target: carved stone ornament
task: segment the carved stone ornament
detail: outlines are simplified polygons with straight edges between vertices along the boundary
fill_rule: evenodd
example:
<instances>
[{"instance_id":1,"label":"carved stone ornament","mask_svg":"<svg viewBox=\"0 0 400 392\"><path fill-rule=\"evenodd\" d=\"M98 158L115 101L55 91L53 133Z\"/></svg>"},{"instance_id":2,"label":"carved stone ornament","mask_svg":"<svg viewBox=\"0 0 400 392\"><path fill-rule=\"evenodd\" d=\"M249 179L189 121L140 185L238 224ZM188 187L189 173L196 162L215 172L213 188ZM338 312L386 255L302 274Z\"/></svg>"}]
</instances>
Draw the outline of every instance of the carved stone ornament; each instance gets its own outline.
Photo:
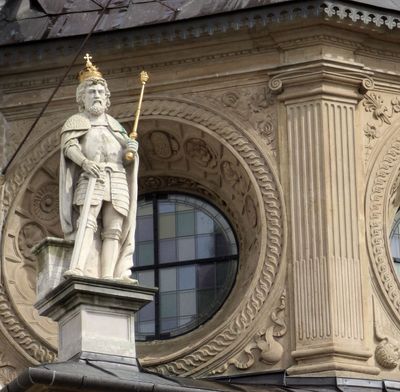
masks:
<instances>
[{"instance_id":1,"label":"carved stone ornament","mask_svg":"<svg viewBox=\"0 0 400 392\"><path fill-rule=\"evenodd\" d=\"M392 126L388 128L376 147L379 152L375 157L375 161L371 164L371 168L368 174L368 186L366 192L367 197L366 202L366 219L367 241L369 256L373 272L379 285L380 290L381 300L387 303L390 307L393 316L400 322L400 283L393 266L392 256L390 252L389 239L390 231L393 224L392 219L400 205L393 205L394 200L400 201L396 196L399 191L397 186L400 169L400 139L398 131L400 120L398 119Z\"/></svg>"},{"instance_id":2,"label":"carved stone ornament","mask_svg":"<svg viewBox=\"0 0 400 392\"><path fill-rule=\"evenodd\" d=\"M270 292L279 271L285 268L284 260L286 231L282 191L270 156L258 148L249 137L247 131L235 122L233 116L226 116L210 107L206 107L184 99L147 97L142 106L143 119L168 119L198 127L203 132L227 146L241 166L246 168L243 172L251 176L256 196L251 196L252 200L246 203L247 214L256 214L258 220L264 223L261 227L260 243L253 247L258 273L252 276L251 284L246 285L246 293L235 299L236 303L229 317L215 329L189 345L176 349L166 356L145 357L141 359L141 364L150 370L159 372L180 375L197 375L208 374L220 365L216 363L216 357L220 355L229 356L229 352L235 349L243 331L251 327L262 308L271 306ZM5 247L3 244L2 265L6 269L18 261L13 254L13 243L16 234L13 230L15 211L20 208L22 197L33 174L31 168L37 169L57 152L59 140L57 127L52 127L42 138L40 143L29 150L21 163L13 168L8 175L4 197L4 203L6 222L4 229ZM33 362L54 360L54 348L47 343L49 338L54 338L44 320L38 318L32 325L38 325L31 334L31 321L19 314L19 305L10 300L6 290L0 286L0 321L11 335L11 342ZM217 153L201 136L185 140L183 148L197 166L210 173L218 173L220 166ZM186 178L150 176L141 180L140 187L157 189L164 182L173 188L177 182L186 181L190 187L190 179ZM113 108L113 116L121 122L132 121L132 104L122 104ZM159 157L165 157L177 150L175 145L166 146L158 150ZM8 273L4 283L9 286L11 277ZM265 341L266 334L261 334L260 339ZM268 253L260 252L268 248Z\"/></svg>"},{"instance_id":3,"label":"carved stone ornament","mask_svg":"<svg viewBox=\"0 0 400 392\"><path fill-rule=\"evenodd\" d=\"M233 115L238 116L240 120L250 125L262 139L274 157L276 154L276 142L277 114L276 97L268 87L262 86L241 87L229 90L224 89L222 93L219 91L205 93L205 101L211 102L225 111L231 111Z\"/></svg>"},{"instance_id":4,"label":"carved stone ornament","mask_svg":"<svg viewBox=\"0 0 400 392\"><path fill-rule=\"evenodd\" d=\"M365 161L367 161L371 155L372 151L378 140L384 134L384 126L391 125L396 114L400 112L400 99L397 97L391 98L389 106L385 103L385 100L379 93L371 92L366 94L363 101L363 106L366 112L371 114L371 119L364 125L365 144Z\"/></svg>"},{"instance_id":5,"label":"carved stone ornament","mask_svg":"<svg viewBox=\"0 0 400 392\"><path fill-rule=\"evenodd\" d=\"M383 332L383 328L380 321L375 302L374 305L374 319L375 317L374 325L375 335L379 343L376 347L375 352L375 358L378 364L385 369L395 369L399 365L400 361L400 344L394 339L389 337Z\"/></svg>"},{"instance_id":6,"label":"carved stone ornament","mask_svg":"<svg viewBox=\"0 0 400 392\"><path fill-rule=\"evenodd\" d=\"M275 339L285 335L287 331L287 328L285 320L286 298L286 290L284 290L280 298L280 305L274 309L270 316L273 324L267 328L263 328L259 330L245 347L241 353L229 360L221 367L213 372L213 374L221 374L226 372L231 365L240 370L246 370L252 367L255 363L257 359L267 365L272 365L277 363L282 359L284 347Z\"/></svg>"}]
</instances>

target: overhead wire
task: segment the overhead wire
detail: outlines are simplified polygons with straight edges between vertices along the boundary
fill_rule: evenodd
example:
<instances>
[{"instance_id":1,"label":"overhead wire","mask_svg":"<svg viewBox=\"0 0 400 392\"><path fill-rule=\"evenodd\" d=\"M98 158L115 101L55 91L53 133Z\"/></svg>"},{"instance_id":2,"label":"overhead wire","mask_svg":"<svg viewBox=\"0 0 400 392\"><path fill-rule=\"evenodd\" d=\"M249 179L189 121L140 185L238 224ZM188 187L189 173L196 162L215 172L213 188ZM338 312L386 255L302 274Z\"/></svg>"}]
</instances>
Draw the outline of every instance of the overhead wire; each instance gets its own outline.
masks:
<instances>
[{"instance_id":1,"label":"overhead wire","mask_svg":"<svg viewBox=\"0 0 400 392\"><path fill-rule=\"evenodd\" d=\"M57 85L43 107L40 112L35 119L30 128L5 166L2 170L0 176L5 176L9 167L12 163L26 141L38 123L40 119L43 115L50 103L61 86L63 82L75 63L81 52L84 47L91 36L96 27L104 15L106 11L112 0L108 0L108 1L99 14L93 26L81 44L69 66L59 81Z\"/></svg>"}]
</instances>

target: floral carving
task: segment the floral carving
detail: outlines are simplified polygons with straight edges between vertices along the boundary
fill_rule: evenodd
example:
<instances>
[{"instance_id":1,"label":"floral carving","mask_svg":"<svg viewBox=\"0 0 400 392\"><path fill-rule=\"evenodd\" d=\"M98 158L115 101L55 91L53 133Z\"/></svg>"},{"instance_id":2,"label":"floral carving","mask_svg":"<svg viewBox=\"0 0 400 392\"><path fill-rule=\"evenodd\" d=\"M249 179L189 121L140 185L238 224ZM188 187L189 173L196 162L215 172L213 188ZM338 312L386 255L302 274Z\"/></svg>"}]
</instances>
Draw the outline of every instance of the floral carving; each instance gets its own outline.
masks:
<instances>
[{"instance_id":1,"label":"floral carving","mask_svg":"<svg viewBox=\"0 0 400 392\"><path fill-rule=\"evenodd\" d=\"M363 105L366 111L372 113L374 119L379 120L381 125L385 123L389 125L391 124L391 120L394 114L400 112L400 103L399 98L396 97L391 100L391 108L390 113L388 107L384 103L384 101L381 96L375 93L371 93L369 94L365 94L365 99Z\"/></svg>"},{"instance_id":2,"label":"floral carving","mask_svg":"<svg viewBox=\"0 0 400 392\"><path fill-rule=\"evenodd\" d=\"M273 365L281 360L283 353L283 346L275 339L285 335L287 331L284 312L286 307L286 291L284 290L280 298L280 305L271 313L271 320L275 324L267 328L259 330L255 335L252 340L239 355L231 359L220 368L214 371L213 374L220 374L226 372L230 365L234 365L237 369L242 370L248 369L254 365L256 361L256 352L258 352L258 360L268 365Z\"/></svg>"},{"instance_id":3,"label":"floral carving","mask_svg":"<svg viewBox=\"0 0 400 392\"><path fill-rule=\"evenodd\" d=\"M252 87L250 88L243 88L239 90L228 91L216 97L216 101L222 103L223 106L229 109L234 109L234 113L240 117L243 120L250 123L261 137L262 139L271 150L274 156L276 153L276 143L275 139L276 117L273 112L275 108L276 97L269 88L261 87Z\"/></svg>"},{"instance_id":4,"label":"floral carving","mask_svg":"<svg viewBox=\"0 0 400 392\"><path fill-rule=\"evenodd\" d=\"M58 185L54 183L47 183L34 193L32 204L32 213L38 220L46 222L46 223L54 221L59 218L59 196L58 198L59 189Z\"/></svg>"},{"instance_id":5,"label":"floral carving","mask_svg":"<svg viewBox=\"0 0 400 392\"><path fill-rule=\"evenodd\" d=\"M364 135L366 136L365 151L366 149L365 160L367 160L368 159L371 153L372 149L374 145L374 141L379 137L379 132L375 125L373 124L367 123L364 129Z\"/></svg>"},{"instance_id":6,"label":"floral carving","mask_svg":"<svg viewBox=\"0 0 400 392\"><path fill-rule=\"evenodd\" d=\"M365 94L365 99L363 103L366 112L371 112L373 119L379 121L379 126L386 124L390 125L392 121L394 115L400 112L400 100L397 96L393 98L390 103L390 110L384 103L384 101L381 96L375 93L371 93L369 94ZM364 134L366 138L365 145L365 162L371 154L372 150L377 139L382 135L382 131L379 131L378 125L373 123L368 122L365 126L364 130Z\"/></svg>"},{"instance_id":7,"label":"floral carving","mask_svg":"<svg viewBox=\"0 0 400 392\"><path fill-rule=\"evenodd\" d=\"M145 143L146 149L149 153L153 154L155 158L162 160L170 160L177 156L180 148L180 146L176 138L167 132L163 131L152 131L145 139Z\"/></svg>"},{"instance_id":8,"label":"floral carving","mask_svg":"<svg viewBox=\"0 0 400 392\"><path fill-rule=\"evenodd\" d=\"M217 156L215 152L208 146L204 140L196 138L190 138L185 143L185 148L186 152L193 162L202 168L213 169L217 166Z\"/></svg>"}]
</instances>

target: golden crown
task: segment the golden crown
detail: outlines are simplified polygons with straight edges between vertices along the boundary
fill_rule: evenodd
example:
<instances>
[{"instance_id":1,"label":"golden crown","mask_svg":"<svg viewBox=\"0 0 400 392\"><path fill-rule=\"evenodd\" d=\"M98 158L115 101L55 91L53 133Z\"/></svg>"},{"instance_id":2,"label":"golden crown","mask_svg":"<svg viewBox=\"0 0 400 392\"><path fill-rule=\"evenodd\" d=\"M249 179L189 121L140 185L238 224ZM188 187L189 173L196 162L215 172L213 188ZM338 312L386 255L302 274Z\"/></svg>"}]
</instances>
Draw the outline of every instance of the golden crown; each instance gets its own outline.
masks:
<instances>
[{"instance_id":1,"label":"golden crown","mask_svg":"<svg viewBox=\"0 0 400 392\"><path fill-rule=\"evenodd\" d=\"M98 68L94 65L93 65L91 61L92 57L87 53L84 57L85 61L86 59L86 64L85 68L80 71L78 76L79 80L80 83L89 78L102 79L103 77L101 73Z\"/></svg>"}]
</instances>

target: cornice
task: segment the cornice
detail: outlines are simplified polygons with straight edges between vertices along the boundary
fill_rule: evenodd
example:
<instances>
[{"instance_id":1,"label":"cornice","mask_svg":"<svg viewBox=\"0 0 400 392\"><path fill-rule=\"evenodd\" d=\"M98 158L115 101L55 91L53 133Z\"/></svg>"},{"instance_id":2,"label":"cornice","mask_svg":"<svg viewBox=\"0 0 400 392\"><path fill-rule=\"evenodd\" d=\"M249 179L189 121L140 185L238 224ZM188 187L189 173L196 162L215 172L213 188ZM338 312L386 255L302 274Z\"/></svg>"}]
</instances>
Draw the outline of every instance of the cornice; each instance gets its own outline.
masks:
<instances>
[{"instance_id":1,"label":"cornice","mask_svg":"<svg viewBox=\"0 0 400 392\"><path fill-rule=\"evenodd\" d=\"M132 75L138 74L143 68L150 72L164 68L166 69L175 66L198 64L213 61L218 61L227 58L243 57L268 53L274 50L272 47L258 47L256 48L249 48L232 51L228 51L202 55L203 56L194 56L158 62L148 62L143 64L130 66L126 65L109 69L102 69L102 74L108 81L114 78L132 77ZM29 90L42 89L46 87L54 87L59 83L61 76L45 76L40 72L41 77L33 77L29 79L20 80L17 79L10 82L10 78L5 79L4 82L0 82L0 89L3 94L14 93L21 91ZM64 79L63 86L75 86L77 82L76 73L72 72Z\"/></svg>"},{"instance_id":2,"label":"cornice","mask_svg":"<svg viewBox=\"0 0 400 392\"><path fill-rule=\"evenodd\" d=\"M331 95L341 99L353 99L360 100L367 91L374 88L373 72L361 64L322 59L281 66L270 72L270 79L268 83L270 90L278 94L281 100L297 99L298 98L304 99L311 96L322 95Z\"/></svg>"}]
</instances>

